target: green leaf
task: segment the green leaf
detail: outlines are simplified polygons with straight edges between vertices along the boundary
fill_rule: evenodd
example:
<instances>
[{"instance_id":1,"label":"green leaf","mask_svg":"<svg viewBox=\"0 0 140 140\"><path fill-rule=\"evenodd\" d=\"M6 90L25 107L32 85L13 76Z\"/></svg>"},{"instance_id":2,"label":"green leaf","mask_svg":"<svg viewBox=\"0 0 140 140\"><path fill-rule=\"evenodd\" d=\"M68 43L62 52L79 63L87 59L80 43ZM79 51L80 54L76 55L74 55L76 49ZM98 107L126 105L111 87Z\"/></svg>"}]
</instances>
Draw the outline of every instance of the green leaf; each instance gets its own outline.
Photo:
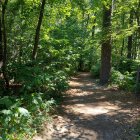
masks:
<instances>
[{"instance_id":1,"label":"green leaf","mask_svg":"<svg viewBox=\"0 0 140 140\"><path fill-rule=\"evenodd\" d=\"M22 107L19 107L18 110L19 113L24 116L29 116L29 114L28 110Z\"/></svg>"},{"instance_id":2,"label":"green leaf","mask_svg":"<svg viewBox=\"0 0 140 140\"><path fill-rule=\"evenodd\" d=\"M8 108L13 105L13 103L10 98L9 96L6 96L0 99L0 105L4 105Z\"/></svg>"},{"instance_id":3,"label":"green leaf","mask_svg":"<svg viewBox=\"0 0 140 140\"><path fill-rule=\"evenodd\" d=\"M11 110L2 110L1 113L5 115L9 115L13 113L12 112Z\"/></svg>"}]
</instances>

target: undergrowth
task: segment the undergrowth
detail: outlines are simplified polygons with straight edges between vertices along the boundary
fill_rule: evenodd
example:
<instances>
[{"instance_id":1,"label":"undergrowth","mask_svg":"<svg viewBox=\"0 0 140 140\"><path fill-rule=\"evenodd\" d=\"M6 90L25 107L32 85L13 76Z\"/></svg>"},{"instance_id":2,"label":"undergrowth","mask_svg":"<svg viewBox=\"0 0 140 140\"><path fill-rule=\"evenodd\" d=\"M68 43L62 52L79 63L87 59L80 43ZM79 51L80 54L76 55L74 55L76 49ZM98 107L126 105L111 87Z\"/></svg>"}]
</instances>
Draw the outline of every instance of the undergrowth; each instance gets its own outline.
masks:
<instances>
[{"instance_id":1,"label":"undergrowth","mask_svg":"<svg viewBox=\"0 0 140 140\"><path fill-rule=\"evenodd\" d=\"M38 132L42 127L43 122L48 121L48 122L51 120L50 113L61 101L63 96L63 91L65 91L68 87L68 76L67 72L61 70L57 70L53 68L50 66L49 68L42 65L36 65L36 67L32 66L26 66L18 65L18 64L13 67L10 67L10 71L14 71L9 75L11 78L14 77L13 81L11 80L11 84L9 89L8 90L4 89L4 91L1 87L0 94L0 140L26 140L24 139L30 140L34 134Z\"/></svg>"},{"instance_id":2,"label":"undergrowth","mask_svg":"<svg viewBox=\"0 0 140 140\"><path fill-rule=\"evenodd\" d=\"M5 96L4 97L0 99L1 108L0 115L0 127L1 125L0 132L0 136L2 140L21 140L26 138L27 139L31 138L41 127L43 122L47 120L50 120L49 113L49 112L53 107L55 104L56 106L55 101L54 99L50 99L48 100L45 98L43 93L33 93L29 95L20 96L22 97L15 99L15 97Z\"/></svg>"}]
</instances>

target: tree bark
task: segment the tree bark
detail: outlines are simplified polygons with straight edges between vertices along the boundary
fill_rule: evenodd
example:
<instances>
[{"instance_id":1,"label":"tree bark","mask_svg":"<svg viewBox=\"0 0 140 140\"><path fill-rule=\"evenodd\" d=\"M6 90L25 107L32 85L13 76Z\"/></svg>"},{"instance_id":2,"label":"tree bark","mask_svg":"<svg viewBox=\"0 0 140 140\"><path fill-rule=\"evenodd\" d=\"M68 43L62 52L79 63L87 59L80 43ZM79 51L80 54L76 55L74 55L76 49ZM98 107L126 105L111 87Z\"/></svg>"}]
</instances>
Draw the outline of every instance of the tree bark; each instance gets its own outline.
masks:
<instances>
[{"instance_id":1,"label":"tree bark","mask_svg":"<svg viewBox=\"0 0 140 140\"><path fill-rule=\"evenodd\" d=\"M96 26L94 25L92 27L92 39L94 39L95 34L95 30ZM94 24L96 23L96 12L95 15Z\"/></svg>"},{"instance_id":2,"label":"tree bark","mask_svg":"<svg viewBox=\"0 0 140 140\"><path fill-rule=\"evenodd\" d=\"M127 53L127 57L128 59L132 59L132 54L133 40L133 36L132 33L129 37L128 35L128 43L127 48L128 52ZM131 9L130 14L130 16L129 23L132 28L133 20L133 11Z\"/></svg>"},{"instance_id":3,"label":"tree bark","mask_svg":"<svg viewBox=\"0 0 140 140\"><path fill-rule=\"evenodd\" d=\"M112 49L111 42L111 36L109 32L109 36L108 33L109 31L110 33L111 21L111 16L112 6L108 7L110 8L108 10L104 5L103 9L104 7L103 20L103 29L104 35L103 33L103 38L105 38L105 40L103 40L101 51L101 63L100 78L100 84L104 85L104 84L108 83L109 77L110 79L111 63L111 47Z\"/></svg>"},{"instance_id":4,"label":"tree bark","mask_svg":"<svg viewBox=\"0 0 140 140\"><path fill-rule=\"evenodd\" d=\"M121 50L120 53L121 58L123 55L123 53L125 45L125 39L123 37L122 44Z\"/></svg>"},{"instance_id":5,"label":"tree bark","mask_svg":"<svg viewBox=\"0 0 140 140\"><path fill-rule=\"evenodd\" d=\"M138 27L139 36L140 34L140 0L139 0L137 12L136 10L136 15Z\"/></svg>"},{"instance_id":6,"label":"tree bark","mask_svg":"<svg viewBox=\"0 0 140 140\"><path fill-rule=\"evenodd\" d=\"M37 56L38 42L39 44L40 31L42 22L43 16L45 5L46 0L43 0L41 6L39 17L37 26L35 35L34 46L32 54L32 59L35 60Z\"/></svg>"},{"instance_id":7,"label":"tree bark","mask_svg":"<svg viewBox=\"0 0 140 140\"><path fill-rule=\"evenodd\" d=\"M133 44L132 58L133 59L135 60L137 57L137 32L135 32L134 36L135 40L133 42L134 46Z\"/></svg>"},{"instance_id":8,"label":"tree bark","mask_svg":"<svg viewBox=\"0 0 140 140\"><path fill-rule=\"evenodd\" d=\"M2 71L5 82L6 88L7 90L9 87L9 81L6 70L7 56L7 38L6 34L5 19L5 14L8 1L9 0L5 0L4 4L2 6L2 39L3 49L3 53L2 58L3 56L2 61L3 59Z\"/></svg>"},{"instance_id":9,"label":"tree bark","mask_svg":"<svg viewBox=\"0 0 140 140\"><path fill-rule=\"evenodd\" d=\"M1 16L0 18L0 70L2 68L3 62L3 52L2 39L2 27Z\"/></svg>"},{"instance_id":10,"label":"tree bark","mask_svg":"<svg viewBox=\"0 0 140 140\"><path fill-rule=\"evenodd\" d=\"M125 38L123 38L122 41L122 46L120 52L120 53L121 58L123 56L123 52L125 47ZM125 14L123 14L122 17L122 26L124 26L125 22Z\"/></svg>"}]
</instances>

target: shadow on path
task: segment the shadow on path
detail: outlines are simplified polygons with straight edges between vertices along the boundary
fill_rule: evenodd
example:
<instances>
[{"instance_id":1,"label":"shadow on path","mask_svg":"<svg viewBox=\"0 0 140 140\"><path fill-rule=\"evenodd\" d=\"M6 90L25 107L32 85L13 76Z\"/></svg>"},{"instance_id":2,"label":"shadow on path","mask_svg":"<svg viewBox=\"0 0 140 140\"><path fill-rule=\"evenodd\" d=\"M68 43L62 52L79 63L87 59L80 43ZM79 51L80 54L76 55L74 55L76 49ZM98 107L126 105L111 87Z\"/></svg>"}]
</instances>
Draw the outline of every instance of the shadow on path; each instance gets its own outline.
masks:
<instances>
[{"instance_id":1,"label":"shadow on path","mask_svg":"<svg viewBox=\"0 0 140 140\"><path fill-rule=\"evenodd\" d=\"M96 81L91 78L89 73L81 73L76 77L71 78L70 83L70 89L66 93L63 104L58 110L58 114L54 117L54 121L51 125L47 125L43 132L34 140L136 140L136 134L134 130L136 122L140 113L139 107L140 105L135 99L132 94L123 92L116 89L99 86Z\"/></svg>"}]
</instances>

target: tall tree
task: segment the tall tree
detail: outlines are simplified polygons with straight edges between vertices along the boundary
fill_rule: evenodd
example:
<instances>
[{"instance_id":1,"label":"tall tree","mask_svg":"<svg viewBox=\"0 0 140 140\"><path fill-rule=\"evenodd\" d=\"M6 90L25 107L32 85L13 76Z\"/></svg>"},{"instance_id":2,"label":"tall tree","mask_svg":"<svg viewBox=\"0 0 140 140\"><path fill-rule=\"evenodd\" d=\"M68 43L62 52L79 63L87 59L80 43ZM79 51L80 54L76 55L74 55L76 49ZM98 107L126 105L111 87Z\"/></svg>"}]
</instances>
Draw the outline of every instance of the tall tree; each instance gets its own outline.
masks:
<instances>
[{"instance_id":1,"label":"tall tree","mask_svg":"<svg viewBox=\"0 0 140 140\"><path fill-rule=\"evenodd\" d=\"M3 56L3 52L2 41L2 27L1 18L1 14L0 16L0 69L2 66L3 61L2 63Z\"/></svg>"},{"instance_id":2,"label":"tall tree","mask_svg":"<svg viewBox=\"0 0 140 140\"><path fill-rule=\"evenodd\" d=\"M122 44L120 52L120 55L122 58L123 54L123 53L125 45L125 38L122 39ZM125 22L125 14L123 12L122 19L122 26L124 26Z\"/></svg>"},{"instance_id":3,"label":"tall tree","mask_svg":"<svg viewBox=\"0 0 140 140\"><path fill-rule=\"evenodd\" d=\"M102 84L106 84L108 81L110 77L111 65L111 47L112 49L111 42L111 37L110 32L108 35L108 31L110 31L111 23L111 19L112 5L109 5L109 7L104 5L103 8L103 26L102 24L103 30L103 37L104 39L102 43L101 54L101 63L100 78L100 83Z\"/></svg>"},{"instance_id":4,"label":"tall tree","mask_svg":"<svg viewBox=\"0 0 140 140\"><path fill-rule=\"evenodd\" d=\"M9 82L6 70L7 56L7 38L6 34L5 19L5 14L8 1L9 0L5 0L2 6L2 37L3 51L3 56L2 54L3 58L2 57L3 62L2 69L3 75L5 82L6 88L9 88Z\"/></svg>"},{"instance_id":5,"label":"tall tree","mask_svg":"<svg viewBox=\"0 0 140 140\"><path fill-rule=\"evenodd\" d=\"M32 58L33 60L36 59L38 46L40 33L41 26L42 22L43 16L45 5L46 0L42 0L42 2L40 12L37 26L35 35L34 46L32 54Z\"/></svg>"},{"instance_id":6,"label":"tall tree","mask_svg":"<svg viewBox=\"0 0 140 140\"><path fill-rule=\"evenodd\" d=\"M138 28L139 36L140 34L140 0L138 2L138 6L135 12L136 19L137 19Z\"/></svg>"},{"instance_id":7,"label":"tall tree","mask_svg":"<svg viewBox=\"0 0 140 140\"><path fill-rule=\"evenodd\" d=\"M133 39L133 35L132 34L128 36L128 41L127 50L128 50L127 54L127 58L130 59L132 58L132 51ZM133 10L130 11L129 23L132 28L133 20Z\"/></svg>"}]
</instances>

